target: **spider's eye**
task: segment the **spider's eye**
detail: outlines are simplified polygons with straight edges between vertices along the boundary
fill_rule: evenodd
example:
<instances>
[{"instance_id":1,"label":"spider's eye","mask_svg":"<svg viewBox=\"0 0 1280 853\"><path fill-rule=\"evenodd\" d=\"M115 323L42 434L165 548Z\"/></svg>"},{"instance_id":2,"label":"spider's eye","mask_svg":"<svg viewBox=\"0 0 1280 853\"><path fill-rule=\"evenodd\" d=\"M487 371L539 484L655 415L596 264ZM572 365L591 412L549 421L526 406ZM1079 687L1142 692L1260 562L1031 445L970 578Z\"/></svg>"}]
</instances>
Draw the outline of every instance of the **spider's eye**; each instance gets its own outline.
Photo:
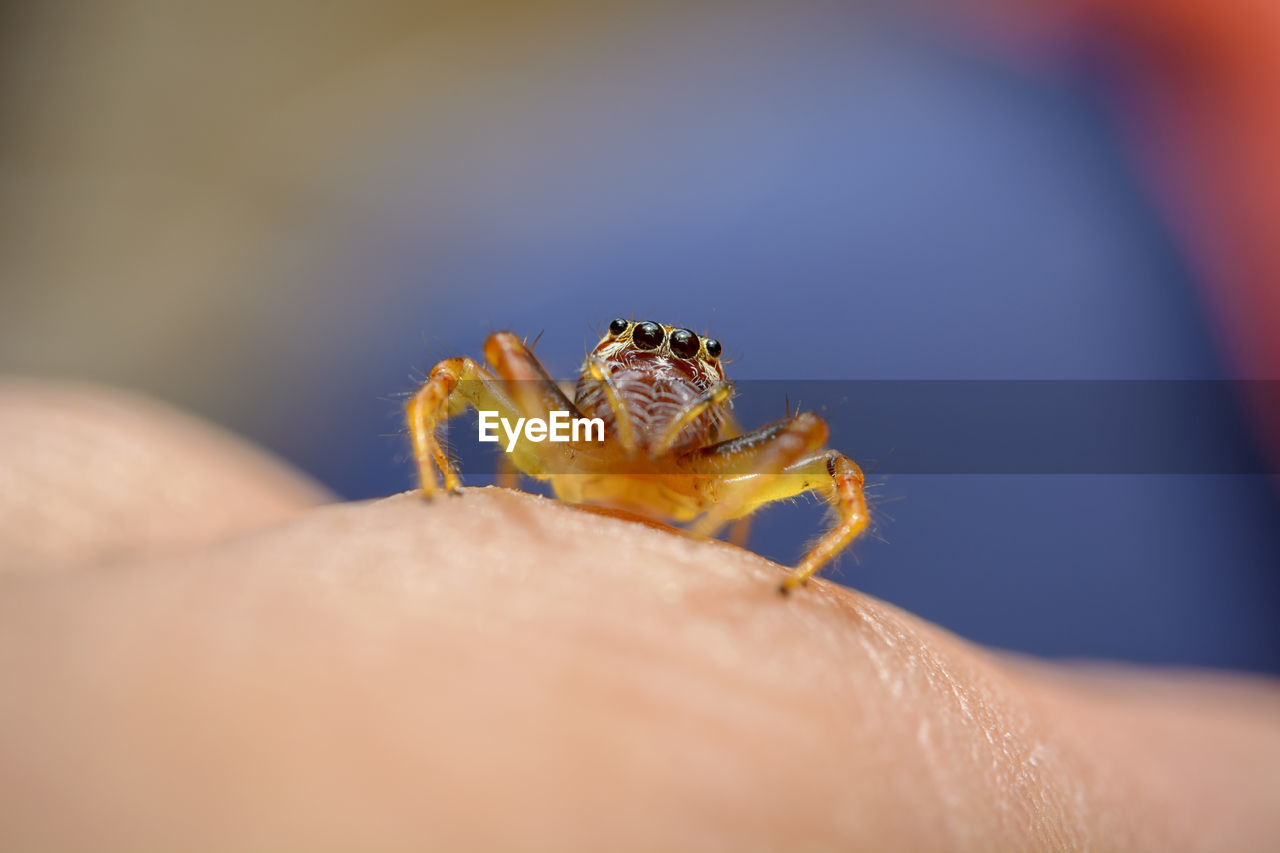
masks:
<instances>
[{"instance_id":1,"label":"spider's eye","mask_svg":"<svg viewBox=\"0 0 1280 853\"><path fill-rule=\"evenodd\" d=\"M639 349L655 349L662 344L665 333L661 326L652 322L643 322L636 326L632 334L632 340Z\"/></svg>"},{"instance_id":2,"label":"spider's eye","mask_svg":"<svg viewBox=\"0 0 1280 853\"><path fill-rule=\"evenodd\" d=\"M719 340L709 338L704 341L708 356L713 359L717 358L721 355L722 347Z\"/></svg>"},{"instance_id":3,"label":"spider's eye","mask_svg":"<svg viewBox=\"0 0 1280 853\"><path fill-rule=\"evenodd\" d=\"M688 359L696 357L699 350L699 338L693 333L684 329L673 330L670 336L670 346L673 353L679 358Z\"/></svg>"},{"instance_id":4,"label":"spider's eye","mask_svg":"<svg viewBox=\"0 0 1280 853\"><path fill-rule=\"evenodd\" d=\"M623 334L627 329L629 325L628 321L622 318L617 318L612 321L609 326L609 331L612 335L617 336Z\"/></svg>"}]
</instances>

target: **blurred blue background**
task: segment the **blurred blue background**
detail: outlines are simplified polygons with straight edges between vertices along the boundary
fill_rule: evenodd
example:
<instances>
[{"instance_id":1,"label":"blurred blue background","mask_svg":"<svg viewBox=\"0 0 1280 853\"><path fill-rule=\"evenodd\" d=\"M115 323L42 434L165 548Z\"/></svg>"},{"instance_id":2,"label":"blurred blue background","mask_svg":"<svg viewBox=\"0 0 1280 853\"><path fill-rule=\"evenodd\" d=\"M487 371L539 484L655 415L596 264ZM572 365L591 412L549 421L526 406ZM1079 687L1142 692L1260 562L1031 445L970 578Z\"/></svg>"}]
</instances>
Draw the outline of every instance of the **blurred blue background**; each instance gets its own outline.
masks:
<instances>
[{"instance_id":1,"label":"blurred blue background","mask_svg":"<svg viewBox=\"0 0 1280 853\"><path fill-rule=\"evenodd\" d=\"M172 13L155 4L127 3L100 23L114 34L51 83L19 74L20 86L52 88L48 104L16 138L3 167L26 224L10 248L0 350L6 369L94 378L140 387L191 408L264 444L351 499L411 488L400 399L437 358L479 353L485 334L502 327L542 337L537 350L555 375L574 375L588 346L614 315L649 318L715 334L739 379L1227 379L1190 267L1147 192L1107 106L1108 74L1087 58L1037 71L1000 61L948 26L871 7L816 3L582 8L565 4L499 4L488 14L442 6L425 16L405 6L363 29L339 13L264 16L235 9L143 27ZM1263 476L881 476L870 466L879 539L860 543L832 576L981 642L1025 652L1280 671L1280 630L1273 616L1280 593L1280 505L1273 481ZM803 502L768 509L758 518L752 548L791 563L822 522L821 507ZM41 52L86 47L58 18L32 12L11 33L14 69L32 71ZM859 458L859 435L833 423L832 444ZM49 139L79 138L87 125L97 136L50 152ZM238 69L212 58L236 46ZM209 55L188 50L198 31Z\"/></svg>"}]
</instances>

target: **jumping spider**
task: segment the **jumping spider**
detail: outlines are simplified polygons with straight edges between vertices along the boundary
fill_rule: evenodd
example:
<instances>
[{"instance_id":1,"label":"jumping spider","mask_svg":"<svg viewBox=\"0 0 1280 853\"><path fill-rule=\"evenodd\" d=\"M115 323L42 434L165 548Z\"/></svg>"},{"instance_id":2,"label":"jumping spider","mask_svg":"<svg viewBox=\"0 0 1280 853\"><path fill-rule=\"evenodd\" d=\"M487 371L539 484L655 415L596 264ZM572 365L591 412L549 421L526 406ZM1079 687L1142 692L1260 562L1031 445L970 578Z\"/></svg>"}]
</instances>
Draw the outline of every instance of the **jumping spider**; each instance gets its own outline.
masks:
<instances>
[{"instance_id":1,"label":"jumping spider","mask_svg":"<svg viewBox=\"0 0 1280 853\"><path fill-rule=\"evenodd\" d=\"M738 521L734 539L744 541L749 514L768 503L815 490L835 510L836 520L780 585L785 593L804 583L866 529L869 520L860 467L843 454L824 448L829 428L816 414L797 413L753 431L742 432L731 413L732 386L725 380L719 342L680 328L617 318L584 361L572 401L552 379L526 344L512 332L495 332L485 342L484 353L491 370L466 357L439 362L408 404L407 417L423 494L430 499L438 493L437 467L449 492L460 493L460 478L436 435L436 427L469 405L510 419L544 417L553 411L568 411L573 417L600 418L605 422L605 440L552 444L519 439L507 457L514 468L533 478L549 481L557 497L565 502L592 502L678 522L697 520L692 532L711 537L730 521Z\"/></svg>"}]
</instances>

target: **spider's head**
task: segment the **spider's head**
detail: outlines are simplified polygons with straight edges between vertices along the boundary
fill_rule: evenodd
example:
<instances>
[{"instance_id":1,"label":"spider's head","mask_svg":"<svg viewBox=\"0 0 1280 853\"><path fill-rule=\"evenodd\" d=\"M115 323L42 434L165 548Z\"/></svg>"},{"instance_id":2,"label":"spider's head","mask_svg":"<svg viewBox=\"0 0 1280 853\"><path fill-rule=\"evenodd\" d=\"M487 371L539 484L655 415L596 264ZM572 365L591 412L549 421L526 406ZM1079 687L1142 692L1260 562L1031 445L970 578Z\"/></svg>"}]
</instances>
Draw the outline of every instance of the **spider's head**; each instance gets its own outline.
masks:
<instances>
[{"instance_id":1,"label":"spider's head","mask_svg":"<svg viewBox=\"0 0 1280 853\"><path fill-rule=\"evenodd\" d=\"M610 323L606 334L593 351L608 363L630 366L651 365L655 367L672 368L695 379L711 383L725 378L720 359L722 351L721 343L713 338L701 337L690 330L649 321L633 322L618 317Z\"/></svg>"},{"instance_id":2,"label":"spider's head","mask_svg":"<svg viewBox=\"0 0 1280 853\"><path fill-rule=\"evenodd\" d=\"M701 337L689 330L648 321L633 322L620 318L612 320L605 335L591 352L579 378L574 403L584 415L602 417L610 431L617 431L615 405L625 408L636 432L639 447L646 447L663 435L669 425L706 391L723 384L725 378L721 357L721 344L713 338ZM715 441L727 417L732 403L726 399L711 406L684 429L669 451L676 452ZM606 394L603 382L593 374L602 368L613 391ZM615 403L609 400L609 393L617 395Z\"/></svg>"}]
</instances>

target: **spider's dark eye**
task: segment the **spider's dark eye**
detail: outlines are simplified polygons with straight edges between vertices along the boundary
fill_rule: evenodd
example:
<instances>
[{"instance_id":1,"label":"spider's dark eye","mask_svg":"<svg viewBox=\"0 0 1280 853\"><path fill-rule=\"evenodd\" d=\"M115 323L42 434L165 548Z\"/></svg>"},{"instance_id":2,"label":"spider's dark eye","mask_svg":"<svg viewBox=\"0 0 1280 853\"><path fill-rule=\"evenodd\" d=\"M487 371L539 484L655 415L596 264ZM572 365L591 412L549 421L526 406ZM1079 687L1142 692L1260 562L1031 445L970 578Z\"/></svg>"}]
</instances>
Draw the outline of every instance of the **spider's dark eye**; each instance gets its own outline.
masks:
<instances>
[{"instance_id":1,"label":"spider's dark eye","mask_svg":"<svg viewBox=\"0 0 1280 853\"><path fill-rule=\"evenodd\" d=\"M708 356L713 359L717 358L721 355L722 347L719 340L709 338L704 341Z\"/></svg>"},{"instance_id":2,"label":"spider's dark eye","mask_svg":"<svg viewBox=\"0 0 1280 853\"><path fill-rule=\"evenodd\" d=\"M697 356L699 349L699 338L693 333L684 329L677 329L670 334L670 344L671 350L678 358L689 359Z\"/></svg>"},{"instance_id":3,"label":"spider's dark eye","mask_svg":"<svg viewBox=\"0 0 1280 853\"><path fill-rule=\"evenodd\" d=\"M624 318L617 318L612 321L609 326L609 331L612 335L617 336L622 334L627 330L629 323Z\"/></svg>"},{"instance_id":4,"label":"spider's dark eye","mask_svg":"<svg viewBox=\"0 0 1280 853\"><path fill-rule=\"evenodd\" d=\"M636 326L632 334L632 340L639 349L655 349L662 344L665 333L661 326L652 322L643 322Z\"/></svg>"}]
</instances>

